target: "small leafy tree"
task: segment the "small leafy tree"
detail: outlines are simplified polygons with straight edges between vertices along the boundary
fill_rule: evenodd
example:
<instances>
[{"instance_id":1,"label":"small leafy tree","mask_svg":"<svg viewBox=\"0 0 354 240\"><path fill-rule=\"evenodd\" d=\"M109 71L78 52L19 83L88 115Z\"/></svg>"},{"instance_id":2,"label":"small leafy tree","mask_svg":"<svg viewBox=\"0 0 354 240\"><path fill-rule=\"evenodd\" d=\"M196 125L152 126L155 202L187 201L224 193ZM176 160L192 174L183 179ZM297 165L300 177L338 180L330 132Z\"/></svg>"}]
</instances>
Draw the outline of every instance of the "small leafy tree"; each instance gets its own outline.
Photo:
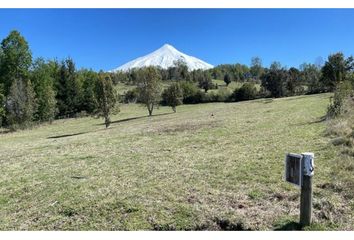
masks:
<instances>
[{"instance_id":1,"label":"small leafy tree","mask_svg":"<svg viewBox=\"0 0 354 240\"><path fill-rule=\"evenodd\" d=\"M203 89L204 89L205 93L210 89L211 89L215 86L214 85L212 82L211 76L208 72L204 71L206 72L202 72L204 73L198 76L199 87Z\"/></svg>"},{"instance_id":2,"label":"small leafy tree","mask_svg":"<svg viewBox=\"0 0 354 240\"><path fill-rule=\"evenodd\" d=\"M253 57L251 60L251 65L250 72L253 78L258 79L259 79L261 75L262 75L264 70L262 66L262 60L258 57Z\"/></svg>"},{"instance_id":3,"label":"small leafy tree","mask_svg":"<svg viewBox=\"0 0 354 240\"><path fill-rule=\"evenodd\" d=\"M31 83L29 80L25 81L20 79L15 79L12 83L9 94L7 102L7 110L8 114L7 118L10 125L12 129L16 129L17 127L24 128L29 127L34 119L34 114L37 108L37 104L34 91Z\"/></svg>"},{"instance_id":4,"label":"small leafy tree","mask_svg":"<svg viewBox=\"0 0 354 240\"><path fill-rule=\"evenodd\" d=\"M149 114L149 116L152 116L153 110L155 106L159 104L161 97L162 86L161 85L161 76L159 72L156 68L152 67L147 67L139 70L138 75L138 84L137 86L139 94L139 101L147 107Z\"/></svg>"},{"instance_id":5,"label":"small leafy tree","mask_svg":"<svg viewBox=\"0 0 354 240\"><path fill-rule=\"evenodd\" d=\"M107 129L111 124L110 115L119 112L119 109L117 105L118 99L117 94L114 89L112 81L109 75L104 73L99 73L95 88L95 95L97 102L97 108L94 114L98 117L103 117L105 120L105 125Z\"/></svg>"},{"instance_id":6,"label":"small leafy tree","mask_svg":"<svg viewBox=\"0 0 354 240\"><path fill-rule=\"evenodd\" d=\"M163 92L162 97L164 101L167 105L172 107L173 111L176 112L176 107L182 104L183 102L183 93L182 89L178 83L175 83L170 86Z\"/></svg>"},{"instance_id":7,"label":"small leafy tree","mask_svg":"<svg viewBox=\"0 0 354 240\"><path fill-rule=\"evenodd\" d=\"M227 86L231 83L231 78L229 74L226 74L224 77L224 82L225 82Z\"/></svg>"}]
</instances>

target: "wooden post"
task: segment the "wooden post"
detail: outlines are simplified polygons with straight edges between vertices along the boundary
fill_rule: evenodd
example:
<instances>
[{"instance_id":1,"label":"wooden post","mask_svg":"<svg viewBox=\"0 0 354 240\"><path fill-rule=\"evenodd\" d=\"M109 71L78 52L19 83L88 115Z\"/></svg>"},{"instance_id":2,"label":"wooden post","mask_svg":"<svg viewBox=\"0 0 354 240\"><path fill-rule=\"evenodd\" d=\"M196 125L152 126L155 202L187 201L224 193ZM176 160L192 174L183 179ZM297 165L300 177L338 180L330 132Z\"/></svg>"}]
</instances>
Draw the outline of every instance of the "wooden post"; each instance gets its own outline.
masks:
<instances>
[{"instance_id":1,"label":"wooden post","mask_svg":"<svg viewBox=\"0 0 354 240\"><path fill-rule=\"evenodd\" d=\"M312 218L312 199L313 193L312 184L314 172L314 164L313 162L314 158L314 154L312 153L303 153L302 176L301 196L300 209L300 224L303 226L307 226L311 224Z\"/></svg>"}]
</instances>

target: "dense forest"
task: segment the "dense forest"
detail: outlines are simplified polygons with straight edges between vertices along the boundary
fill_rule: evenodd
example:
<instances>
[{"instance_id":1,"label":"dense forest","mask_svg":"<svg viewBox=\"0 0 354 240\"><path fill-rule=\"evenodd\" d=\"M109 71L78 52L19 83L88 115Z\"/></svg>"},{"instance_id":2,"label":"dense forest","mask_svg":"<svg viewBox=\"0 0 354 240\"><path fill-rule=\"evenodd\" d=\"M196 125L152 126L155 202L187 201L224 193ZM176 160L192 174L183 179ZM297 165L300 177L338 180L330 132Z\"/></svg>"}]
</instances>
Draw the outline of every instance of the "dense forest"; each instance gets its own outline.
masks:
<instances>
[{"instance_id":1,"label":"dense forest","mask_svg":"<svg viewBox=\"0 0 354 240\"><path fill-rule=\"evenodd\" d=\"M176 106L183 104L223 101L239 101L265 97L281 97L334 91L344 87L351 88L354 82L354 61L352 57L345 57L343 53L336 53L329 55L327 60L322 64L303 63L299 68L288 68L283 66L278 62L273 62L268 69L262 65L262 60L258 57L252 58L250 66L239 64L224 64L205 71L199 70L189 71L186 65L182 62L176 62L175 67L164 69L153 67L142 69L134 69L127 72L97 72L90 69L77 69L73 59L67 58L60 61L56 60L48 60L41 58L33 59L29 45L23 36L17 31L13 31L1 42L0 57L0 126L13 130L20 128L26 128L42 122L51 122L56 119L91 115L105 118L106 128L110 124L109 115L119 111L117 103L135 101L145 105L151 115L155 105L161 104L170 105L176 112ZM212 79L224 80L226 86L233 82L244 83L240 87L231 92L221 90L216 93L209 93L211 89L220 87L213 83ZM116 85L121 83L136 86L133 90L129 90L122 96L118 96ZM163 89L161 85L163 81L171 81L170 87ZM332 107L337 103L333 102Z\"/></svg>"}]
</instances>

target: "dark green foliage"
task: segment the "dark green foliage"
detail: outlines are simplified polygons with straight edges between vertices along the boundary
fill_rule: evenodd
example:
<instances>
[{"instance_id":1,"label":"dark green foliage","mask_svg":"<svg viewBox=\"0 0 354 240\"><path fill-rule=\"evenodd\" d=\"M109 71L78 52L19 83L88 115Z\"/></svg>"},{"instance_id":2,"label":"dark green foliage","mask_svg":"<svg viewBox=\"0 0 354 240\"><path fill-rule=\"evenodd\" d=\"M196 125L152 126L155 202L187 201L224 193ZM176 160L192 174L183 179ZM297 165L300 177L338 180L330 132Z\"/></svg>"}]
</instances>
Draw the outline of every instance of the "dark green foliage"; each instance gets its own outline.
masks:
<instances>
[{"instance_id":1,"label":"dark green foliage","mask_svg":"<svg viewBox=\"0 0 354 240\"><path fill-rule=\"evenodd\" d=\"M138 86L137 86L139 93L139 101L147 107L149 114L151 117L154 107L159 104L161 97L162 86L161 83L161 76L158 70L154 67L145 67L147 68L143 68L138 71Z\"/></svg>"},{"instance_id":2,"label":"dark green foliage","mask_svg":"<svg viewBox=\"0 0 354 240\"><path fill-rule=\"evenodd\" d=\"M80 110L90 114L94 112L97 107L97 102L95 96L95 88L98 77L97 73L91 70L87 70L85 69L78 72L78 76L79 80L78 82L82 83L82 102L83 103L79 104L81 108Z\"/></svg>"},{"instance_id":3,"label":"dark green foliage","mask_svg":"<svg viewBox=\"0 0 354 240\"><path fill-rule=\"evenodd\" d=\"M251 100L256 98L257 96L257 91L256 87L254 83L244 83L241 88L237 89L235 89L234 94L233 92L232 97L234 101L238 101Z\"/></svg>"},{"instance_id":4,"label":"dark green foliage","mask_svg":"<svg viewBox=\"0 0 354 240\"><path fill-rule=\"evenodd\" d=\"M286 96L286 84L288 76L288 75L287 71L283 68L282 68L280 64L276 62L274 62L266 73L262 75L261 80L262 80L261 84L265 89L269 91L272 97L282 97Z\"/></svg>"},{"instance_id":5,"label":"dark green foliage","mask_svg":"<svg viewBox=\"0 0 354 240\"><path fill-rule=\"evenodd\" d=\"M75 69L75 64L72 59L68 58L60 64L59 74L56 80L56 87L59 116L72 117L82 109L82 83L78 77L77 78L77 73Z\"/></svg>"},{"instance_id":6,"label":"dark green foliage","mask_svg":"<svg viewBox=\"0 0 354 240\"><path fill-rule=\"evenodd\" d=\"M31 126L32 122L34 119L34 114L36 111L37 105L33 88L30 80L15 79L12 83L7 101L7 120L12 129L21 128L25 128Z\"/></svg>"},{"instance_id":7,"label":"dark green foliage","mask_svg":"<svg viewBox=\"0 0 354 240\"><path fill-rule=\"evenodd\" d=\"M304 90L303 89L301 85L300 71L297 69L293 67L288 70L288 77L285 79L287 80L286 84L287 96L290 96L302 94Z\"/></svg>"},{"instance_id":8,"label":"dark green foliage","mask_svg":"<svg viewBox=\"0 0 354 240\"><path fill-rule=\"evenodd\" d=\"M183 91L179 84L177 83L175 83L171 85L166 89L165 90L162 95L162 98L165 104L166 103L169 107L170 105L175 113L176 111L176 107L182 104L183 102Z\"/></svg>"},{"instance_id":9,"label":"dark green foliage","mask_svg":"<svg viewBox=\"0 0 354 240\"><path fill-rule=\"evenodd\" d=\"M31 80L33 83L34 90L36 95L38 106L35 116L35 119L42 122L47 121L51 122L54 120L56 112L56 102L54 88L54 79L51 72L50 66L44 60L40 58L35 61L33 67L31 74Z\"/></svg>"},{"instance_id":10,"label":"dark green foliage","mask_svg":"<svg viewBox=\"0 0 354 240\"><path fill-rule=\"evenodd\" d=\"M117 113L119 110L117 106L118 100L117 94L114 89L112 81L109 75L104 73L99 73L98 78L95 85L95 96L97 100L97 108L94 114L98 117L103 117L105 120L105 125L107 129L110 125L111 121L110 120L110 115L113 114Z\"/></svg>"},{"instance_id":11,"label":"dark green foliage","mask_svg":"<svg viewBox=\"0 0 354 240\"><path fill-rule=\"evenodd\" d=\"M224 82L225 82L227 86L231 83L231 78L229 74L226 74L224 77Z\"/></svg>"},{"instance_id":12,"label":"dark green foliage","mask_svg":"<svg viewBox=\"0 0 354 240\"><path fill-rule=\"evenodd\" d=\"M0 84L3 84L5 97L9 94L12 83L15 79L24 79L28 78L29 72L29 68L32 62L32 56L28 44L24 38L18 31L12 31L1 43L1 48L0 71Z\"/></svg>"},{"instance_id":13,"label":"dark green foliage","mask_svg":"<svg viewBox=\"0 0 354 240\"><path fill-rule=\"evenodd\" d=\"M193 83L192 82L188 82L184 81L186 82L181 82L180 85L181 88L183 93L183 103L186 104L191 104L200 103L202 99L202 95L203 95L199 88Z\"/></svg>"},{"instance_id":14,"label":"dark green foliage","mask_svg":"<svg viewBox=\"0 0 354 240\"><path fill-rule=\"evenodd\" d=\"M136 103L138 101L139 95L139 90L136 88L129 90L125 93L124 98L124 103Z\"/></svg>"},{"instance_id":15,"label":"dark green foliage","mask_svg":"<svg viewBox=\"0 0 354 240\"><path fill-rule=\"evenodd\" d=\"M322 69L322 76L321 80L330 92L336 89L337 84L346 80L350 71L352 71L354 67L354 62L353 57L348 57L350 58L345 59L344 54L340 52L335 54L329 55L328 59Z\"/></svg>"}]
</instances>

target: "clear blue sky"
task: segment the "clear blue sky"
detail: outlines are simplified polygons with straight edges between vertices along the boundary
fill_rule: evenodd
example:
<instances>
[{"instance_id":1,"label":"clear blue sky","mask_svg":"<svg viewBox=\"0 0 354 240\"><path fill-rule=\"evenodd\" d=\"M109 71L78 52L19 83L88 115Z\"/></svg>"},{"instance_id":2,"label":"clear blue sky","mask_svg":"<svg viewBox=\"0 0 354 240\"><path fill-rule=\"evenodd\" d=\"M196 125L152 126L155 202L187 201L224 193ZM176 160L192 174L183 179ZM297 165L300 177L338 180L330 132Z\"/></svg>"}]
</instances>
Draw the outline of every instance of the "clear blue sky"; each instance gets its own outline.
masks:
<instances>
[{"instance_id":1,"label":"clear blue sky","mask_svg":"<svg viewBox=\"0 0 354 240\"><path fill-rule=\"evenodd\" d=\"M61 59L69 56L74 59L78 67L109 70L135 58L146 54L160 47L165 43L169 43L184 53L195 56L214 65L226 63L243 63L249 65L251 57L256 56L261 57L265 66L269 66L272 61L280 61L283 65L297 67L304 62L313 62L321 55L324 59L331 53L341 51L346 55L354 55L354 10L350 9L203 9L64 9L0 9L0 39L6 37L11 30L15 29L21 32L29 43L34 57L55 58Z\"/></svg>"}]
</instances>

